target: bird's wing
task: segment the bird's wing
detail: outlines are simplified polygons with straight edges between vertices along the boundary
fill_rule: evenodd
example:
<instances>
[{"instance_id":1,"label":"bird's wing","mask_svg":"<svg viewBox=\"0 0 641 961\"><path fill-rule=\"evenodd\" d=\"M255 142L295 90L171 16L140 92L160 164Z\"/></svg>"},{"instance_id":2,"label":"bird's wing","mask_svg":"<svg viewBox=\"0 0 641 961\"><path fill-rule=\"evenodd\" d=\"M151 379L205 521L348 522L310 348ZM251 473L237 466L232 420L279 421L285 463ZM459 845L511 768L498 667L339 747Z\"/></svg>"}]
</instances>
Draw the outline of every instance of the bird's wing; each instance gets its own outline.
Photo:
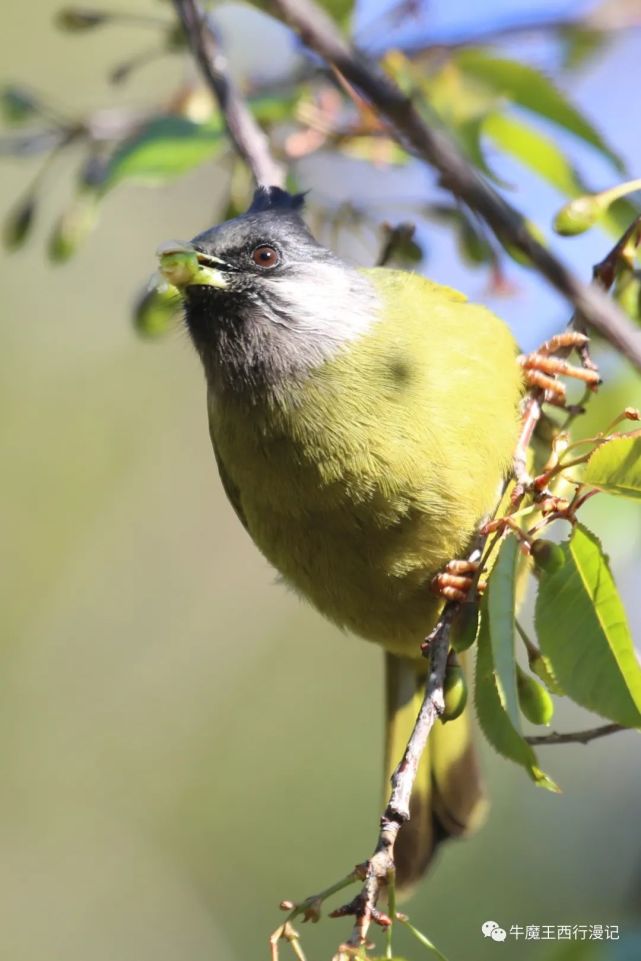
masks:
<instances>
[{"instance_id":1,"label":"bird's wing","mask_svg":"<svg viewBox=\"0 0 641 961\"><path fill-rule=\"evenodd\" d=\"M225 467L215 442L212 437L213 449L223 488L228 499L245 529L248 530L248 524L243 510L241 501L240 490L231 478Z\"/></svg>"}]
</instances>

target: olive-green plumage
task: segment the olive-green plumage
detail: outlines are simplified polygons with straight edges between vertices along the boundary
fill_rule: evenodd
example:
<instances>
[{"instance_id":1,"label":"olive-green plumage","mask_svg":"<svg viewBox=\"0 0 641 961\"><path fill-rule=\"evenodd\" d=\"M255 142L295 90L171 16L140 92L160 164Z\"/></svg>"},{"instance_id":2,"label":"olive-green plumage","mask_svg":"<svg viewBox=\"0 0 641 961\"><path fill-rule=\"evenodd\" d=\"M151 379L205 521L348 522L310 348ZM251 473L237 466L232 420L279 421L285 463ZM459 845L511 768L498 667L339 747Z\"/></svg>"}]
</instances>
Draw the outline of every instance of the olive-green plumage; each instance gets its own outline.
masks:
<instances>
[{"instance_id":1,"label":"olive-green plumage","mask_svg":"<svg viewBox=\"0 0 641 961\"><path fill-rule=\"evenodd\" d=\"M302 199L272 188L258 191L247 214L196 237L190 245L172 244L161 248L161 270L185 295L187 324L207 375L211 435L224 489L255 543L288 583L331 620L386 649L387 703L386 769L388 777L401 756L420 704L426 666L419 645L436 621L442 602L430 591L430 580L449 560L465 555L480 519L491 510L509 465L518 429L518 405L522 389L515 344L506 326L485 308L469 304L461 294L413 274L383 269L356 272L314 241L298 213ZM399 884L406 886L420 877L440 837L465 833L477 823L484 803L465 710L456 720L434 726L411 800L411 820L400 832L395 851Z\"/></svg>"},{"instance_id":2,"label":"olive-green plumage","mask_svg":"<svg viewBox=\"0 0 641 961\"><path fill-rule=\"evenodd\" d=\"M401 757L420 706L426 663L417 659L420 643L435 621L441 604L429 588L430 579L452 558L463 556L480 518L493 507L515 443L521 382L514 341L505 325L484 308L467 303L460 294L414 275L381 269L368 271L383 299L383 316L371 330L295 387L287 398L264 408L226 397L224 405L211 396L209 411L212 439L226 490L257 546L290 584L330 619L386 649L387 700L386 781ZM441 836L466 834L479 823L486 804L470 739L469 709L461 718L433 730L411 800L411 819L398 836L396 855L399 888L406 890L421 877Z\"/></svg>"},{"instance_id":3,"label":"olive-green plumage","mask_svg":"<svg viewBox=\"0 0 641 961\"><path fill-rule=\"evenodd\" d=\"M367 271L384 300L381 318L368 331L270 405L257 406L247 398L227 395L223 403L210 394L209 414L212 439L225 485L253 540L284 578L330 619L397 654L411 657L436 615L439 600L428 590L429 580L450 559L463 555L478 521L493 506L514 447L521 382L515 344L506 326L486 309L467 303L462 295L415 275L383 269Z\"/></svg>"}]
</instances>

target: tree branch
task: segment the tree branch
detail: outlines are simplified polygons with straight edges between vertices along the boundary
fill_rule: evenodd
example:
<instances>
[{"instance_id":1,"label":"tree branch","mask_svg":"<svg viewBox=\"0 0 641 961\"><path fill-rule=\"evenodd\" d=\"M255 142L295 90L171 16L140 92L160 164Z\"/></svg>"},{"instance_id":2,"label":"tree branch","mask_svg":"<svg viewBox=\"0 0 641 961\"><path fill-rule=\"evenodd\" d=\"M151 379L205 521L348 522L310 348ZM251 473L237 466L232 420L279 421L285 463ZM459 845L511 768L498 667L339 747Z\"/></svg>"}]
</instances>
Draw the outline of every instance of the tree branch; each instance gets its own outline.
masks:
<instances>
[{"instance_id":1,"label":"tree branch","mask_svg":"<svg viewBox=\"0 0 641 961\"><path fill-rule=\"evenodd\" d=\"M410 817L410 799L419 764L433 726L444 710L443 691L451 628L460 608L459 602L450 602L445 607L436 625L423 644L424 653L429 656L430 664L423 701L403 756L391 779L392 788L388 803L381 818L379 835L373 855L362 868L364 879L362 890L351 902L331 914L334 918L350 914L355 915L355 925L346 947L359 947L367 942L367 931L372 920L387 927L393 920L376 909L381 889L394 877L394 847L399 830Z\"/></svg>"},{"instance_id":2,"label":"tree branch","mask_svg":"<svg viewBox=\"0 0 641 961\"><path fill-rule=\"evenodd\" d=\"M621 725L612 723L598 727L581 731L562 733L553 732L547 735L533 736L527 736L525 739L529 745L539 746L576 743L587 744L593 740L604 737L617 732L630 729Z\"/></svg>"},{"instance_id":3,"label":"tree branch","mask_svg":"<svg viewBox=\"0 0 641 961\"><path fill-rule=\"evenodd\" d=\"M173 0L174 7L184 30L187 41L206 81L214 95L224 119L229 136L236 151L249 167L257 184L267 186L284 186L285 170L272 157L267 137L257 123L247 105L236 89L229 75L227 61L221 49L210 18L204 13L195 0Z\"/></svg>"},{"instance_id":4,"label":"tree branch","mask_svg":"<svg viewBox=\"0 0 641 961\"><path fill-rule=\"evenodd\" d=\"M304 43L339 70L369 101L396 131L398 139L413 153L440 172L443 185L483 218L502 242L523 252L546 279L576 307L584 321L596 330L641 370L641 335L618 308L600 290L582 283L566 266L532 236L522 215L504 200L466 160L459 150L444 132L427 125L409 97L379 68L350 47L328 15L311 0L271 0L269 6L295 29Z\"/></svg>"}]
</instances>

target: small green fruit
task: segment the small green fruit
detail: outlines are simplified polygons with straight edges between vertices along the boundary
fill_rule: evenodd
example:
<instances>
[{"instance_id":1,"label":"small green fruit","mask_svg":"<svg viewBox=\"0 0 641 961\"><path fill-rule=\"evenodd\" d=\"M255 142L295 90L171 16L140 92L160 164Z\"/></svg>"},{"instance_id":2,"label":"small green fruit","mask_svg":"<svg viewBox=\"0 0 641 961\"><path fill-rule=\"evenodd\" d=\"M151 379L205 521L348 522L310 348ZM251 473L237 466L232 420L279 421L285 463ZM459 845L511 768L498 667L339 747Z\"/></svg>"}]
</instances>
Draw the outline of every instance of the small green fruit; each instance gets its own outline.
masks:
<instances>
[{"instance_id":1,"label":"small green fruit","mask_svg":"<svg viewBox=\"0 0 641 961\"><path fill-rule=\"evenodd\" d=\"M517 678L517 690L521 711L528 720L537 725L549 725L554 713L554 703L548 691L517 664L516 668Z\"/></svg>"},{"instance_id":2,"label":"small green fruit","mask_svg":"<svg viewBox=\"0 0 641 961\"><path fill-rule=\"evenodd\" d=\"M600 217L607 210L608 203L604 203L600 195L586 195L574 199L564 205L555 217L553 225L556 232L563 236L573 236L584 232L594 226Z\"/></svg>"},{"instance_id":3,"label":"small green fruit","mask_svg":"<svg viewBox=\"0 0 641 961\"><path fill-rule=\"evenodd\" d=\"M445 707L440 719L443 723L454 720L460 716L465 708L468 696L468 686L463 670L455 655L451 654L448 660L443 689Z\"/></svg>"},{"instance_id":4,"label":"small green fruit","mask_svg":"<svg viewBox=\"0 0 641 961\"><path fill-rule=\"evenodd\" d=\"M177 289L169 284L163 283L146 290L138 300L134 308L133 320L136 330L145 337L152 338L161 336L171 329L175 327L182 300Z\"/></svg>"},{"instance_id":5,"label":"small green fruit","mask_svg":"<svg viewBox=\"0 0 641 961\"><path fill-rule=\"evenodd\" d=\"M458 653L463 652L471 647L477 639L480 625L480 608L477 604L467 603L462 606L461 612L455 623L451 640L453 649Z\"/></svg>"},{"instance_id":6,"label":"small green fruit","mask_svg":"<svg viewBox=\"0 0 641 961\"><path fill-rule=\"evenodd\" d=\"M561 546L553 542L546 539L540 538L533 542L531 546L531 555L537 568L548 573L552 573L561 568L565 563L565 552Z\"/></svg>"}]
</instances>

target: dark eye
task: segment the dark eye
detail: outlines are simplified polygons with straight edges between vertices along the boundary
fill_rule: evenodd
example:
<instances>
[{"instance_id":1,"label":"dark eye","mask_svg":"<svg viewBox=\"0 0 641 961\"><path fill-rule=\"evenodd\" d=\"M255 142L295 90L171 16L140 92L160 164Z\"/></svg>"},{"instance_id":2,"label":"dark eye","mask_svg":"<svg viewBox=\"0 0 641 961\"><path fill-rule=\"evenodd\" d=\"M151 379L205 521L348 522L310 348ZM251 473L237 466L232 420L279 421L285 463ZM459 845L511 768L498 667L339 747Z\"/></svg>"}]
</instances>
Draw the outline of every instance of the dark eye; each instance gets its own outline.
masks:
<instances>
[{"instance_id":1,"label":"dark eye","mask_svg":"<svg viewBox=\"0 0 641 961\"><path fill-rule=\"evenodd\" d=\"M269 269L277 266L280 261L280 256L277 250L271 246L266 244L261 244L253 250L251 257L254 263L260 267Z\"/></svg>"}]
</instances>

